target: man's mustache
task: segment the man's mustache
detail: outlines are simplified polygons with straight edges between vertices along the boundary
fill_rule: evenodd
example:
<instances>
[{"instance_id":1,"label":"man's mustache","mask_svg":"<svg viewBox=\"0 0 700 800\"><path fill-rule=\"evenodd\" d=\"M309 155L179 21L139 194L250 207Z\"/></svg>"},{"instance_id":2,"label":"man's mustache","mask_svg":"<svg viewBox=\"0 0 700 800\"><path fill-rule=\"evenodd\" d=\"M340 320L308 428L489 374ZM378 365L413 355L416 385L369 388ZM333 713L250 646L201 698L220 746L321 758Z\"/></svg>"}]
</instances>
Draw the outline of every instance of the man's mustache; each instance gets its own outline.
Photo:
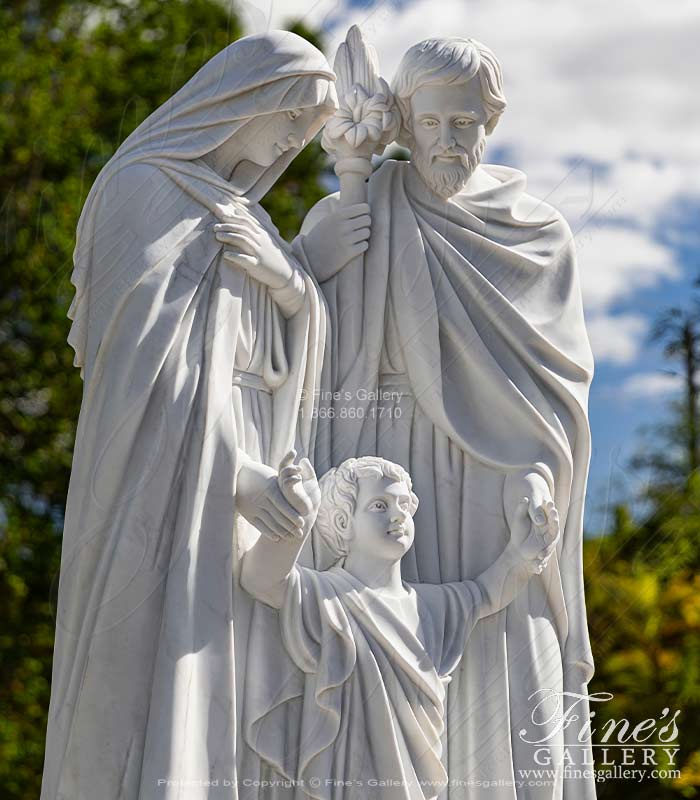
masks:
<instances>
[{"instance_id":1,"label":"man's mustache","mask_svg":"<svg viewBox=\"0 0 700 800\"><path fill-rule=\"evenodd\" d=\"M432 162L439 157L458 157L463 164L468 165L469 155L465 149L460 147L454 147L446 149L441 148L431 151L430 160Z\"/></svg>"}]
</instances>

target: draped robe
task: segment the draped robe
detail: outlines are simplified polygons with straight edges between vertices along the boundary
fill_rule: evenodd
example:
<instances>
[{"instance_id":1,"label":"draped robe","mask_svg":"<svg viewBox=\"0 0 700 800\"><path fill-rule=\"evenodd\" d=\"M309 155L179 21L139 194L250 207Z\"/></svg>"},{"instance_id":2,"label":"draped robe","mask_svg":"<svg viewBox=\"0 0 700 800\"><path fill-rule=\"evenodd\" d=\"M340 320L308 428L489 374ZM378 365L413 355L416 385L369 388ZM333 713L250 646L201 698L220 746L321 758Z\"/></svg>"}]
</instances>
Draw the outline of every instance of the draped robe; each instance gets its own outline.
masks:
<instances>
[{"instance_id":1,"label":"draped robe","mask_svg":"<svg viewBox=\"0 0 700 800\"><path fill-rule=\"evenodd\" d=\"M480 586L474 581L436 586L404 584L406 594L398 599L367 587L338 565L323 572L296 566L290 575L280 615L281 641L276 658L258 658L259 667L247 676L246 739L279 773L302 788L303 796L321 800L356 800L374 796L386 800L423 800L436 797L447 778L441 759L447 684L464 651L466 641L485 602ZM301 726L289 725L289 719L301 719ZM290 659L297 671L289 668Z\"/></svg>"},{"instance_id":2,"label":"draped robe","mask_svg":"<svg viewBox=\"0 0 700 800\"><path fill-rule=\"evenodd\" d=\"M214 58L127 139L97 179L81 214L72 280L76 288L69 338L85 381L65 519L42 800L122 800L236 798L241 698L235 696L246 654L246 637L252 609L236 583L238 548L250 530L236 513L235 492L239 452L276 464L290 446L309 453L314 435L311 408L319 381L325 335L325 312L314 281L301 270L258 201L295 155L289 152L268 168L248 170L247 186L234 188L200 158L231 137L255 114L322 105L334 78L320 51L289 32L272 32L238 41ZM291 260L304 293L299 311L286 321L267 289L225 260L211 227L245 207ZM259 370L268 391L257 406L252 388L233 384L235 371Z\"/></svg>"},{"instance_id":3,"label":"draped robe","mask_svg":"<svg viewBox=\"0 0 700 800\"><path fill-rule=\"evenodd\" d=\"M403 561L404 579L438 583L473 578L493 562L509 537L502 497L507 473L538 471L551 483L563 530L555 557L506 610L478 623L448 691L445 763L451 781L496 781L488 790L452 784L445 796L453 800L484 795L499 800L514 800L519 770L535 767L533 749L518 734L525 727L532 734L533 693L543 689L584 693L593 668L586 622L581 556L583 506L590 448L586 401L593 367L585 326L571 234L564 220L550 207L525 194L525 176L509 167L483 166L497 182L495 188L442 200L430 192L408 163L386 161L368 182L373 229L363 268L349 267L320 285L328 302L333 347L324 369L323 399L328 400L317 435L316 466L319 473L351 456L377 454L399 463L409 471L420 500L415 527L422 532ZM558 780L551 786L519 789L518 798L593 798L593 780ZM536 737L550 735L554 767L560 764L563 743L575 743L573 758L584 757L573 725L561 734L553 719L534 730ZM304 235L338 206L337 194L320 201L307 217L296 247L303 251ZM321 543L315 542L314 556L319 567L326 561Z\"/></svg>"}]
</instances>

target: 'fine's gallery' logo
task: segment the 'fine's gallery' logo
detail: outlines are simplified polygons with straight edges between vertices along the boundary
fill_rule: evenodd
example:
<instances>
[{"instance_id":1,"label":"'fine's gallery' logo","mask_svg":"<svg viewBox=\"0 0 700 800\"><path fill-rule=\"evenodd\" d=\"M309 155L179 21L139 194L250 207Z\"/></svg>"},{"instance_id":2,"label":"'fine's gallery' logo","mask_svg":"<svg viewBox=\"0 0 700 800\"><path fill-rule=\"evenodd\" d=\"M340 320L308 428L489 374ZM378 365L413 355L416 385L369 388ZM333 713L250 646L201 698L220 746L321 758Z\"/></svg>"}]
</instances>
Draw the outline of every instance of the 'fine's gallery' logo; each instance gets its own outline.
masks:
<instances>
[{"instance_id":1,"label":"'fine's gallery' logo","mask_svg":"<svg viewBox=\"0 0 700 800\"><path fill-rule=\"evenodd\" d=\"M609 702L613 697L613 693L601 692L584 695L573 692L560 692L544 689L532 694L529 699L533 705L528 726L518 731L520 740L533 746L533 757L536 764L541 766L626 767L675 767L679 749L677 720L680 710L673 712L666 706L657 717L645 719L634 723L627 719L609 719L597 726L595 721L596 711L588 708L594 704Z\"/></svg>"}]
</instances>

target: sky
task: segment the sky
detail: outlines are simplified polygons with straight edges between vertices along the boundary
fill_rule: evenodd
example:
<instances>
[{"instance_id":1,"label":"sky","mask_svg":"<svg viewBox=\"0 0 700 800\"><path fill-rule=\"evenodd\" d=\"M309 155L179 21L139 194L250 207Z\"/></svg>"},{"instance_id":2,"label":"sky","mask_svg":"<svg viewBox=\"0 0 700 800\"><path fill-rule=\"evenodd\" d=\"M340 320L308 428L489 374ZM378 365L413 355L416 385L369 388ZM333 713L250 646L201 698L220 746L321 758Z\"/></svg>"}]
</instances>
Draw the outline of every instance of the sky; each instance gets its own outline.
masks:
<instances>
[{"instance_id":1,"label":"sky","mask_svg":"<svg viewBox=\"0 0 700 800\"><path fill-rule=\"evenodd\" d=\"M527 173L528 192L551 203L563 213L575 234L587 324L597 366L590 402L593 449L587 505L587 526L590 531L606 528L610 504L633 493L635 482L627 463L640 444L639 428L664 417L668 401L679 394L679 378L648 338L650 323L665 307L687 303L694 278L700 275L700 138L700 4L694 0L555 0L405 0L398 2L339 0L242 0L237 3L250 33L281 26L295 18L323 30L330 62L351 23L359 25L366 40L377 48L382 75L390 80L404 52L414 43L432 36L458 35L478 39L494 50L502 65L508 106L488 144L484 161L517 167Z\"/></svg>"}]
</instances>

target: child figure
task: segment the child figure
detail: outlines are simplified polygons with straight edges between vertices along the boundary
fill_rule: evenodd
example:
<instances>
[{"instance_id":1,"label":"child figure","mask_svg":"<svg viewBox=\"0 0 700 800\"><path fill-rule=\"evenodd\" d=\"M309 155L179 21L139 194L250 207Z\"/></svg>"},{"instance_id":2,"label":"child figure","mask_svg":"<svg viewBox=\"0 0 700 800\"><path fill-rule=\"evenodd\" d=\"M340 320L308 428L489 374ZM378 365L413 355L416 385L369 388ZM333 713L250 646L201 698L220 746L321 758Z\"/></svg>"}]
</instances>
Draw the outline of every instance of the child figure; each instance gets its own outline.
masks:
<instances>
[{"instance_id":1,"label":"child figure","mask_svg":"<svg viewBox=\"0 0 700 800\"><path fill-rule=\"evenodd\" d=\"M248 743L277 774L297 783L309 797L327 800L376 797L394 800L428 800L438 795L448 780L442 761L446 686L465 649L467 639L478 620L505 607L533 574L541 572L555 548L559 533L558 515L552 502L530 514L526 498L508 512L512 538L494 564L474 580L441 584L408 584L401 580L400 560L414 542L414 515L418 505L409 476L402 467L375 456L350 459L326 474L318 485L309 461L282 466L279 479L285 495L303 497L318 512L313 535L336 557L333 566L321 572L296 564L305 534L282 534L276 541L262 535L242 560L241 584L254 598L279 610L282 645L296 668L282 664L286 657L249 660L244 727Z\"/></svg>"}]
</instances>

